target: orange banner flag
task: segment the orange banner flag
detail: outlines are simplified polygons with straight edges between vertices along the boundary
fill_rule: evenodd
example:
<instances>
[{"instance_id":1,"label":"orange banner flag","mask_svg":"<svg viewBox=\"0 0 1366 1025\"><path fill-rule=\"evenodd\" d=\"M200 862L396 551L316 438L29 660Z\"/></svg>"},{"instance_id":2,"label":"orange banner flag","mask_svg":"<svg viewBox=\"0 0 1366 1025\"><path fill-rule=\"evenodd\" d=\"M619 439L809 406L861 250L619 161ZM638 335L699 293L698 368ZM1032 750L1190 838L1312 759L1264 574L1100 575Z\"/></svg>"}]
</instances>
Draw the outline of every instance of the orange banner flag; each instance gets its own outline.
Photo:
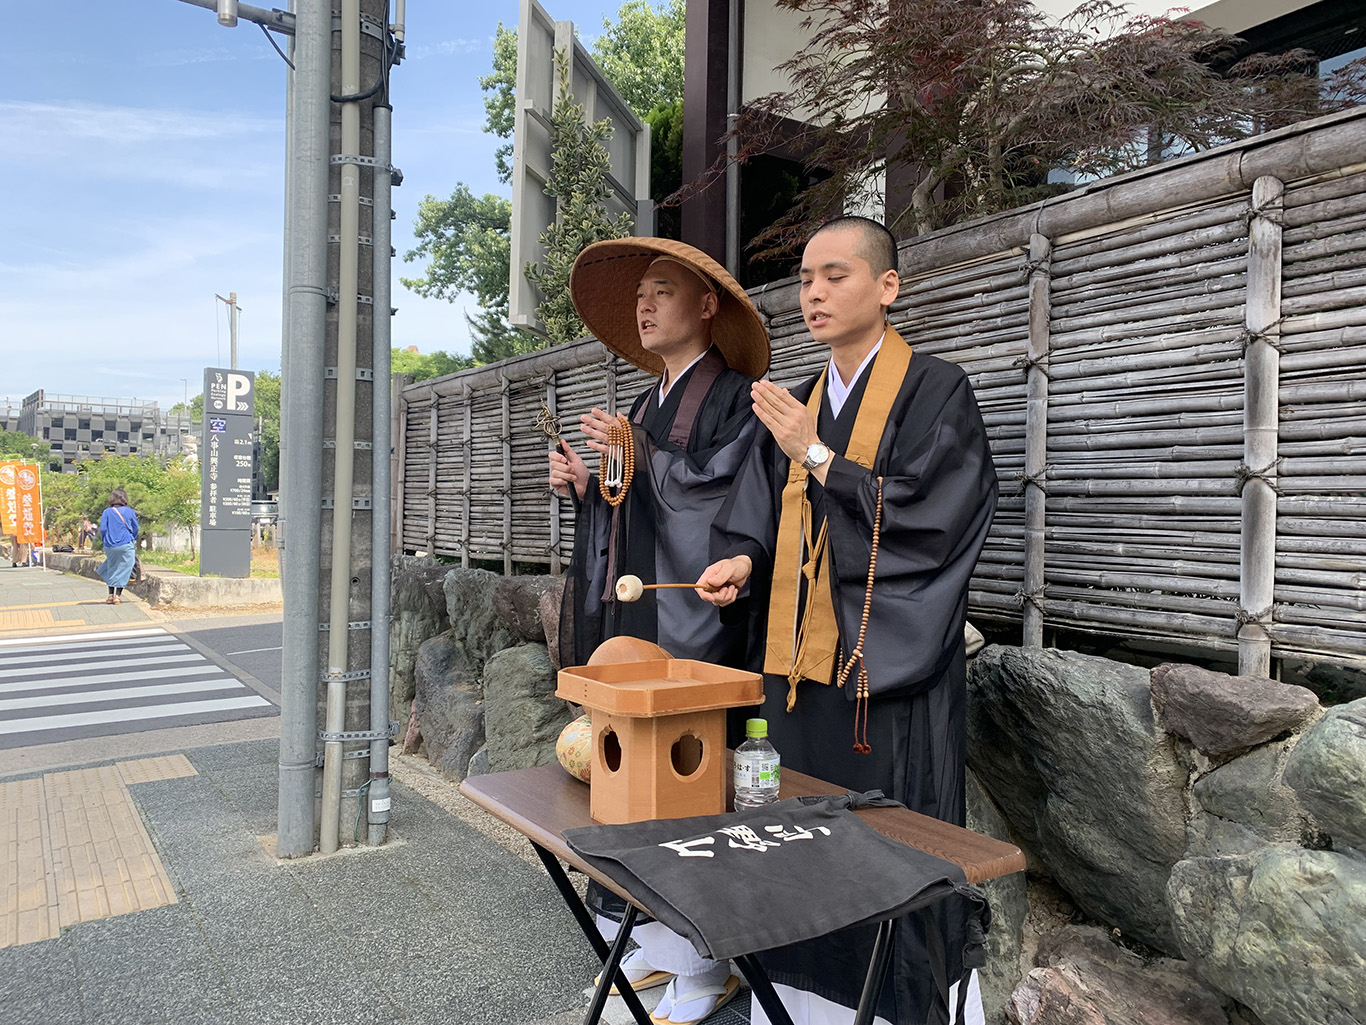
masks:
<instances>
[{"instance_id":1,"label":"orange banner flag","mask_svg":"<svg viewBox=\"0 0 1366 1025\"><path fill-rule=\"evenodd\" d=\"M17 539L20 543L43 544L45 539L43 526L40 469L38 465L20 464L16 470L17 510Z\"/></svg>"},{"instance_id":2,"label":"orange banner flag","mask_svg":"<svg viewBox=\"0 0 1366 1025\"><path fill-rule=\"evenodd\" d=\"M18 513L17 471L23 464L19 462L0 462L0 535L17 535Z\"/></svg>"}]
</instances>

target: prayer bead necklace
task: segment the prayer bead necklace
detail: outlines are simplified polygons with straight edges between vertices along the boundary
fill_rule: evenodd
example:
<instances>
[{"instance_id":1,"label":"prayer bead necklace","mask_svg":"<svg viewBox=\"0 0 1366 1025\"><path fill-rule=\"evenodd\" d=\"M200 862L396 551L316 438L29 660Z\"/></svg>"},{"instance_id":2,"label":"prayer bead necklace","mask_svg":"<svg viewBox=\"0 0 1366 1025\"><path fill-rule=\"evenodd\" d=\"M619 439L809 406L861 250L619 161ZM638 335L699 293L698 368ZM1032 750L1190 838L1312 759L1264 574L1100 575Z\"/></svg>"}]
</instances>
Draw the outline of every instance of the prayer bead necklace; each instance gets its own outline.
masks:
<instances>
[{"instance_id":1,"label":"prayer bead necklace","mask_svg":"<svg viewBox=\"0 0 1366 1025\"><path fill-rule=\"evenodd\" d=\"M867 722L869 695L868 675L864 659L863 648L870 616L873 588L878 552L883 504L883 477L877 477L877 498L873 528L867 581L858 639L850 657L840 671L837 678L837 685L843 687L857 662L858 667L854 732L855 740L853 747L855 752L865 754L871 753L871 747L867 741Z\"/></svg>"},{"instance_id":2,"label":"prayer bead necklace","mask_svg":"<svg viewBox=\"0 0 1366 1025\"><path fill-rule=\"evenodd\" d=\"M606 443L608 449L602 455L600 464L599 491L604 500L614 508L619 506L624 499L630 486L634 470L634 446L630 424L625 416L618 414L612 426L608 431ZM612 488L618 486L619 490L613 493Z\"/></svg>"}]
</instances>

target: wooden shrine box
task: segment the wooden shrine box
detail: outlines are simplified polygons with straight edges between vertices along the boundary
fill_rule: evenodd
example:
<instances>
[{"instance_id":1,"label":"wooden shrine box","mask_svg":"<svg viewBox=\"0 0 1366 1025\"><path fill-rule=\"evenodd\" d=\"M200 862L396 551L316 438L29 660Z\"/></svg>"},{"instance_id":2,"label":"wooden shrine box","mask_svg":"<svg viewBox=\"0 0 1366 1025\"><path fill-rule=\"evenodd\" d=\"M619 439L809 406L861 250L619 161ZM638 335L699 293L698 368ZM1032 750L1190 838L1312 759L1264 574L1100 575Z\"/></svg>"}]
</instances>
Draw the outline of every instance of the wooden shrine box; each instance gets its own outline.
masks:
<instances>
[{"instance_id":1,"label":"wooden shrine box","mask_svg":"<svg viewBox=\"0 0 1366 1025\"><path fill-rule=\"evenodd\" d=\"M723 813L726 809L727 783L724 774L726 742L726 708L760 704L763 696L761 676L695 660L665 659L567 668L559 671L556 695L586 707L592 717L592 747L590 814L595 821L614 824L652 819Z\"/></svg>"}]
</instances>

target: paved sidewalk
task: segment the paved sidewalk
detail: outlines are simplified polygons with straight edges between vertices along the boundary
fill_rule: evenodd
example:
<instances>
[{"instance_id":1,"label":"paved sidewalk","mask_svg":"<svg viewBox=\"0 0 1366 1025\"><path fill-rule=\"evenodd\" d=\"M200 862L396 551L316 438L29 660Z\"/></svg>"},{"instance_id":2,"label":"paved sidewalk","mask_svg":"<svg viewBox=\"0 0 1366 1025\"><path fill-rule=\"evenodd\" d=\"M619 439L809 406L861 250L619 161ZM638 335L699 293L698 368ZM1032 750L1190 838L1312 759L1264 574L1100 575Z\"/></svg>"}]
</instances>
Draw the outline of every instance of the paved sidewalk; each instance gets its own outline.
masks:
<instances>
[{"instance_id":1,"label":"paved sidewalk","mask_svg":"<svg viewBox=\"0 0 1366 1025\"><path fill-rule=\"evenodd\" d=\"M279 742L272 736L220 744L227 728L274 728L276 719L92 742L56 758L57 747L0 766L0 889L11 896L9 918L0 925L0 1018L7 1025L371 1025L575 1025L583 1019L597 962L524 838L474 807L420 758L392 758L394 811L387 845L346 847L336 855L279 862L271 853L276 821ZM46 628L0 630L0 638L60 633L157 619L139 602L105 606L101 587L87 579L0 567L0 615L26 605L56 613ZM749 1001L747 991L709 1020L710 1025L745 1025ZM620 999L610 1000L604 1023L627 1025L631 1020ZM648 1009L663 991L642 994Z\"/></svg>"},{"instance_id":2,"label":"paved sidewalk","mask_svg":"<svg viewBox=\"0 0 1366 1025\"><path fill-rule=\"evenodd\" d=\"M280 863L268 853L269 834L275 829L277 750L272 740L185 751L193 775L138 783L127 787L173 888L172 904L68 925L58 937L0 949L0 1004L10 1025L80 1023L132 1025L375 1023L566 1023L582 1012L582 980L591 976L594 960L541 872L476 829L397 783L394 789L397 822L385 847Z\"/></svg>"},{"instance_id":3,"label":"paved sidewalk","mask_svg":"<svg viewBox=\"0 0 1366 1025\"><path fill-rule=\"evenodd\" d=\"M88 627L106 627L147 622L149 617L145 603L125 590L122 605L106 605L108 590L101 582L33 566L12 567L6 559L0 562L0 638L79 631Z\"/></svg>"}]
</instances>

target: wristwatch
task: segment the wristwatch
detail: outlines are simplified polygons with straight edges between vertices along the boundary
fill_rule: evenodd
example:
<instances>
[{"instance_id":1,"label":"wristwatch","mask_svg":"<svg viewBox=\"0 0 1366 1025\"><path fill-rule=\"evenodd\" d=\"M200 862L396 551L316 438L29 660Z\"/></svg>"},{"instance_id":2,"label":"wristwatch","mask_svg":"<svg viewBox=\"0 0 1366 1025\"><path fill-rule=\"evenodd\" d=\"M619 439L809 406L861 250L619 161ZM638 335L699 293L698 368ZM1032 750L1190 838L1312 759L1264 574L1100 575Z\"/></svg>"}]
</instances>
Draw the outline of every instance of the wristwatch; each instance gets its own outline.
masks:
<instances>
[{"instance_id":1,"label":"wristwatch","mask_svg":"<svg viewBox=\"0 0 1366 1025\"><path fill-rule=\"evenodd\" d=\"M827 446L818 442L810 445L801 463L802 467L809 472L830 460L830 451Z\"/></svg>"}]
</instances>

